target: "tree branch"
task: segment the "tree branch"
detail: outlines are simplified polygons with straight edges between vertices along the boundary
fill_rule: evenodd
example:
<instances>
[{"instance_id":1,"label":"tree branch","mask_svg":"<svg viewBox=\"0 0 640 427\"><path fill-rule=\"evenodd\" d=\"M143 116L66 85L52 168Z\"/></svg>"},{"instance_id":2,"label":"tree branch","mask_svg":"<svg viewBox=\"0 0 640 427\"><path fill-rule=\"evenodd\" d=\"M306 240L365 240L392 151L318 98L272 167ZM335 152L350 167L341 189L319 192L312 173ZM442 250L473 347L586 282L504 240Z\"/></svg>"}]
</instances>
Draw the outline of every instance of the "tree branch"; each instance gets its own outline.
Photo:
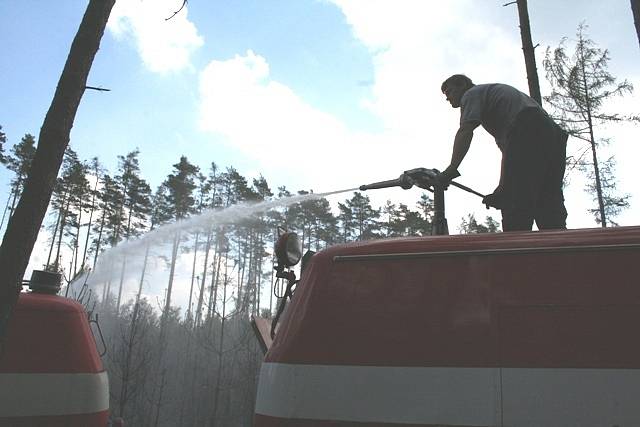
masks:
<instances>
[{"instance_id":1,"label":"tree branch","mask_svg":"<svg viewBox=\"0 0 640 427\"><path fill-rule=\"evenodd\" d=\"M180 8L176 11L168 18L165 19L165 21L167 21L171 19L177 15L186 5L188 1L189 0L183 0L183 2Z\"/></svg>"},{"instance_id":2,"label":"tree branch","mask_svg":"<svg viewBox=\"0 0 640 427\"><path fill-rule=\"evenodd\" d=\"M85 89L100 91L110 91L110 89L106 89L101 87L85 86Z\"/></svg>"}]
</instances>

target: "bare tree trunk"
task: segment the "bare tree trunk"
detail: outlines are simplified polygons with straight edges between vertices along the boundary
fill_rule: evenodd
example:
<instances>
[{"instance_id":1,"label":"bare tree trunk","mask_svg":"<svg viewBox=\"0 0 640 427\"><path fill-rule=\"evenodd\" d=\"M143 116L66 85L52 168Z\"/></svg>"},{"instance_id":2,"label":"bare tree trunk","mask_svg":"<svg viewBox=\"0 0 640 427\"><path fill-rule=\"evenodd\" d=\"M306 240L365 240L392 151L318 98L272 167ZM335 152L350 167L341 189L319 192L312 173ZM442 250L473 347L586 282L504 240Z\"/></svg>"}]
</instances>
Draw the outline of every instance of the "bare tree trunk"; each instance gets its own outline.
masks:
<instances>
[{"instance_id":1,"label":"bare tree trunk","mask_svg":"<svg viewBox=\"0 0 640 427\"><path fill-rule=\"evenodd\" d=\"M164 342L166 330L167 316L169 315L171 306L171 299L173 284L175 273L175 269L180 242L180 231L177 231L173 241L171 262L170 269L169 279L165 304L164 309L162 314L160 336L160 341L161 348L164 347Z\"/></svg>"},{"instance_id":2,"label":"bare tree trunk","mask_svg":"<svg viewBox=\"0 0 640 427\"><path fill-rule=\"evenodd\" d=\"M119 286L119 288L116 306L116 313L119 313L119 309L121 302L122 292L125 275L126 267L126 256L123 256Z\"/></svg>"},{"instance_id":3,"label":"bare tree trunk","mask_svg":"<svg viewBox=\"0 0 640 427\"><path fill-rule=\"evenodd\" d=\"M161 376L161 381L159 391L158 399L156 403L156 410L154 423L154 427L157 427L158 425L162 403L163 394L166 380L166 368L163 368Z\"/></svg>"},{"instance_id":4,"label":"bare tree trunk","mask_svg":"<svg viewBox=\"0 0 640 427\"><path fill-rule=\"evenodd\" d=\"M216 385L214 395L214 402L213 411L210 422L211 427L215 427L218 410L220 392L221 390L221 382L224 366L224 346L225 330L226 302L228 279L226 263L225 264L225 273L223 281L223 298L222 305L221 324L220 341L219 339L218 354L219 358L218 363L218 369L216 381Z\"/></svg>"},{"instance_id":5,"label":"bare tree trunk","mask_svg":"<svg viewBox=\"0 0 640 427\"><path fill-rule=\"evenodd\" d=\"M105 215L104 211L101 220L100 227L96 243L96 250L94 255L93 266L95 268L97 261L98 256L100 252L101 242L103 232L106 218L106 213Z\"/></svg>"},{"instance_id":6,"label":"bare tree trunk","mask_svg":"<svg viewBox=\"0 0 640 427\"><path fill-rule=\"evenodd\" d=\"M56 223L52 235L51 245L50 247L46 265L47 265L48 268L51 264L51 257L53 253L53 248L55 247L55 243L59 225L62 216L62 212L60 210L56 219Z\"/></svg>"},{"instance_id":7,"label":"bare tree trunk","mask_svg":"<svg viewBox=\"0 0 640 427\"><path fill-rule=\"evenodd\" d=\"M129 398L129 384L131 372L132 357L135 344L137 329L137 320L139 308L137 300L132 314L132 318L129 332L129 336L126 342L126 355L122 375L122 381L120 391L120 395L118 400L119 406L118 412L120 417L125 417L125 411Z\"/></svg>"},{"instance_id":8,"label":"bare tree trunk","mask_svg":"<svg viewBox=\"0 0 640 427\"><path fill-rule=\"evenodd\" d=\"M150 248L148 243L145 250L145 254L143 264L139 286L136 296L136 307L140 300L140 299L145 277L147 265L149 252ZM134 314L134 318L136 314L136 312L135 311Z\"/></svg>"},{"instance_id":9,"label":"bare tree trunk","mask_svg":"<svg viewBox=\"0 0 640 427\"><path fill-rule=\"evenodd\" d=\"M75 277L77 273L78 260L79 254L79 242L81 225L82 211L82 207L80 207L78 215L77 223L76 228L76 236L74 244L73 259L73 273L72 277Z\"/></svg>"},{"instance_id":10,"label":"bare tree trunk","mask_svg":"<svg viewBox=\"0 0 640 427\"><path fill-rule=\"evenodd\" d=\"M586 73L587 71L584 67L585 62L583 57L580 61L582 65L582 81L583 87L587 94L586 97L586 103L587 121L589 129L590 141L593 162L596 187L601 223L602 228L607 228L607 222L605 212L603 195L600 177L599 165L598 164L596 148L596 142L593 127L593 121L591 111L591 104L590 100L589 87L586 80Z\"/></svg>"},{"instance_id":11,"label":"bare tree trunk","mask_svg":"<svg viewBox=\"0 0 640 427\"><path fill-rule=\"evenodd\" d=\"M640 43L640 0L631 0L631 6L634 19L634 23L638 39L639 45Z\"/></svg>"},{"instance_id":12,"label":"bare tree trunk","mask_svg":"<svg viewBox=\"0 0 640 427\"><path fill-rule=\"evenodd\" d=\"M192 273L190 289L188 304L187 313L187 318L190 322L191 320L192 301L194 281L196 276L195 272L196 268L197 254L200 232L196 232L196 235L194 247L194 253L192 269Z\"/></svg>"},{"instance_id":13,"label":"bare tree trunk","mask_svg":"<svg viewBox=\"0 0 640 427\"><path fill-rule=\"evenodd\" d=\"M70 202L68 199L65 207L63 211L62 210L58 234L59 232L55 259L53 264L56 271L59 269L59 264L61 248L62 241L64 229L66 225L66 219L68 212Z\"/></svg>"},{"instance_id":14,"label":"bare tree trunk","mask_svg":"<svg viewBox=\"0 0 640 427\"><path fill-rule=\"evenodd\" d=\"M212 237L213 233L213 229L210 229L207 235L207 241L205 249L205 255L203 267L202 278L200 285L198 300L196 309L194 326L196 326L200 323L204 294L204 290L206 281L208 265L209 252L210 250Z\"/></svg>"},{"instance_id":15,"label":"bare tree trunk","mask_svg":"<svg viewBox=\"0 0 640 427\"><path fill-rule=\"evenodd\" d=\"M212 273L212 279L210 292L209 311L209 318L213 318L215 314L216 310L218 287L220 274L220 269L222 257L222 254L219 249L218 253L218 257L215 275L215 278ZM227 254L225 252L225 260Z\"/></svg>"},{"instance_id":16,"label":"bare tree trunk","mask_svg":"<svg viewBox=\"0 0 640 427\"><path fill-rule=\"evenodd\" d=\"M87 78L115 0L91 0L88 6L73 42L51 105L40 130L39 141L25 186L15 211L9 221L0 250L0 269L3 273L0 283L0 353L4 344L6 330L13 307L18 297L18 285L22 280L48 206L65 150L69 141L69 136L80 101L85 90Z\"/></svg>"},{"instance_id":17,"label":"bare tree trunk","mask_svg":"<svg viewBox=\"0 0 640 427\"><path fill-rule=\"evenodd\" d=\"M84 248L81 266L81 270L85 268L87 254L91 232L92 220L95 208L95 200L97 192L97 189L99 181L99 177L96 177L96 182L94 185L94 190L93 190L91 206L89 219L87 227L87 234L85 240Z\"/></svg>"},{"instance_id":18,"label":"bare tree trunk","mask_svg":"<svg viewBox=\"0 0 640 427\"><path fill-rule=\"evenodd\" d=\"M529 88L530 96L542 106L542 100L537 72L535 56L535 47L533 46L530 29L530 24L527 4L527 0L517 0L518 14L519 12L520 29L527 76Z\"/></svg>"}]
</instances>

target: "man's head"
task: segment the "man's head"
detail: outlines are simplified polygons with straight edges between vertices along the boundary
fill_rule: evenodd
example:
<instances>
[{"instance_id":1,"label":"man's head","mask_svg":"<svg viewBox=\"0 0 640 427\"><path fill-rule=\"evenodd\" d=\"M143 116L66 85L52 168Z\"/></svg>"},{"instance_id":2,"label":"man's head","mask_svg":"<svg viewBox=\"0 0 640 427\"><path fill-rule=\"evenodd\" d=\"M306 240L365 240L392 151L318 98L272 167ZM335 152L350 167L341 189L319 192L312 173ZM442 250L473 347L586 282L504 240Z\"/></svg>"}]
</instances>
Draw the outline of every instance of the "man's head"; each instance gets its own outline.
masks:
<instances>
[{"instance_id":1,"label":"man's head","mask_svg":"<svg viewBox=\"0 0 640 427\"><path fill-rule=\"evenodd\" d=\"M449 101L453 108L459 108L462 97L467 90L474 86L474 84L471 79L464 75L460 74L455 74L445 80L441 86L442 93L445 94L447 101Z\"/></svg>"}]
</instances>

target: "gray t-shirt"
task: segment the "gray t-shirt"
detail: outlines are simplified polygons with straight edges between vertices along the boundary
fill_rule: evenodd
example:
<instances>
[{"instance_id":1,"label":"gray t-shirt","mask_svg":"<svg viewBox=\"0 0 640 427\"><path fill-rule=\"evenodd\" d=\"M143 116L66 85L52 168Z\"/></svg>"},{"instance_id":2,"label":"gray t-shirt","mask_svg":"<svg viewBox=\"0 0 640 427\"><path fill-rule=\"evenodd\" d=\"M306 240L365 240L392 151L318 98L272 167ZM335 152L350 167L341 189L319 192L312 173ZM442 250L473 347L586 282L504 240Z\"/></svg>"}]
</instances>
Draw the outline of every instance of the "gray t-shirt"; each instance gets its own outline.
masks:
<instances>
[{"instance_id":1,"label":"gray t-shirt","mask_svg":"<svg viewBox=\"0 0 640 427\"><path fill-rule=\"evenodd\" d=\"M501 150L506 149L506 137L518 114L524 109L532 107L541 109L540 105L533 99L520 91L508 85L495 83L496 84L484 84L476 85L466 91L461 100L460 105L461 111L460 124L469 123L481 124L485 130L493 136Z\"/></svg>"}]
</instances>

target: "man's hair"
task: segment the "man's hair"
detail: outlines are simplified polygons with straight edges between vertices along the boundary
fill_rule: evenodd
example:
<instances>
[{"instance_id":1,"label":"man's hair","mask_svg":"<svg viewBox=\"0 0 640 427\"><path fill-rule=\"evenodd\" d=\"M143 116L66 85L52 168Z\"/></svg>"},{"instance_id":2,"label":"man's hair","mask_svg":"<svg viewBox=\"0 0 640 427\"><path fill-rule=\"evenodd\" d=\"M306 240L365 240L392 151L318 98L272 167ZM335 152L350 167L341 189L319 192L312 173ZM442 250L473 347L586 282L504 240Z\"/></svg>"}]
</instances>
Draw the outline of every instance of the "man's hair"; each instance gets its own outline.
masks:
<instances>
[{"instance_id":1,"label":"man's hair","mask_svg":"<svg viewBox=\"0 0 640 427\"><path fill-rule=\"evenodd\" d=\"M448 78L442 83L441 87L441 91L444 92L446 87L450 85L461 87L469 88L474 86L474 84L470 78L465 75L461 74L454 74Z\"/></svg>"}]
</instances>

